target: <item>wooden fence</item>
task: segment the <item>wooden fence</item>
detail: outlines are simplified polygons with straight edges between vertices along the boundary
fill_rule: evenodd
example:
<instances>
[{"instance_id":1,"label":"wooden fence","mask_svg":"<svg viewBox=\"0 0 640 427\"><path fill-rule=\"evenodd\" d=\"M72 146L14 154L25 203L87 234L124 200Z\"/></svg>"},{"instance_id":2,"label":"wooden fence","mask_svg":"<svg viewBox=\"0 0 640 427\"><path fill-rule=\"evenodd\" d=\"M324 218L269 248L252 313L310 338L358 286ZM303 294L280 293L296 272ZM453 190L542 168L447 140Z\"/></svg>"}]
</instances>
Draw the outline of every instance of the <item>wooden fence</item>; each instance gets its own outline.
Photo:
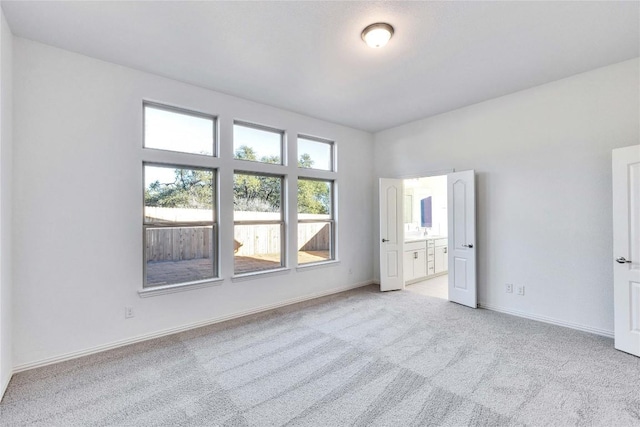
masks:
<instances>
[{"instance_id":1,"label":"wooden fence","mask_svg":"<svg viewBox=\"0 0 640 427\"><path fill-rule=\"evenodd\" d=\"M212 228L204 227L178 227L174 228L157 228L147 229L146 250L146 261L176 261L211 257ZM236 255L245 256L279 253L281 250L280 225L268 224L270 225L251 225L235 226L234 233ZM298 250L311 251L325 251L330 250L331 234L331 225L327 223L303 223L298 225Z\"/></svg>"},{"instance_id":2,"label":"wooden fence","mask_svg":"<svg viewBox=\"0 0 640 427\"><path fill-rule=\"evenodd\" d=\"M329 251L331 243L331 223L304 223L298 225L298 250L307 251Z\"/></svg>"},{"instance_id":3,"label":"wooden fence","mask_svg":"<svg viewBox=\"0 0 640 427\"><path fill-rule=\"evenodd\" d=\"M205 258L211 258L212 229L207 227L188 227L186 228L159 228L147 229L146 233L147 237L146 242L146 261L175 261Z\"/></svg>"}]
</instances>

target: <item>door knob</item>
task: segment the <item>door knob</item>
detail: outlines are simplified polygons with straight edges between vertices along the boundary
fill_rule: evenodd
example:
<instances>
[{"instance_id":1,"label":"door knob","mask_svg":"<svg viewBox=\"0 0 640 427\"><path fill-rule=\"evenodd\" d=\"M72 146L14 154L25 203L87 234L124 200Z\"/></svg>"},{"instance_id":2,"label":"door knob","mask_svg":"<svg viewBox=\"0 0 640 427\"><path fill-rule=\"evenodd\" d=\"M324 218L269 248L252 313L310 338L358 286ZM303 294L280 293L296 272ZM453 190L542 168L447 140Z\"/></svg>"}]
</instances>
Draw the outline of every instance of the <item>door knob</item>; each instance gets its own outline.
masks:
<instances>
[{"instance_id":1,"label":"door knob","mask_svg":"<svg viewBox=\"0 0 640 427\"><path fill-rule=\"evenodd\" d=\"M469 245L464 244L461 246L468 248L473 248L473 244L467 244Z\"/></svg>"},{"instance_id":2,"label":"door knob","mask_svg":"<svg viewBox=\"0 0 640 427\"><path fill-rule=\"evenodd\" d=\"M625 257L620 257L615 260L615 261L621 264L628 263L632 263L632 261L630 260L626 260Z\"/></svg>"},{"instance_id":3,"label":"door knob","mask_svg":"<svg viewBox=\"0 0 640 427\"><path fill-rule=\"evenodd\" d=\"M382 241L383 243L387 242L391 241L390 240L383 238Z\"/></svg>"}]
</instances>

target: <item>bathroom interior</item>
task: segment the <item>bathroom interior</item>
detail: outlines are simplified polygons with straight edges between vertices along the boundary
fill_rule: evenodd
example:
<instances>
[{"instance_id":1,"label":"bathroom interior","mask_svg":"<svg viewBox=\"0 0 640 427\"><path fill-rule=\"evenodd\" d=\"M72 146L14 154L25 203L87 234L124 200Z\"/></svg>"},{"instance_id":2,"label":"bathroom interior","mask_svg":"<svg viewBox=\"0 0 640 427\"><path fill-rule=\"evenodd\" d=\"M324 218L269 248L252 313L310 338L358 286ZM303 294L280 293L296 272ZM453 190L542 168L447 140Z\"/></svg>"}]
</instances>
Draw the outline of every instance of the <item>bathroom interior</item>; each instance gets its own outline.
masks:
<instances>
[{"instance_id":1,"label":"bathroom interior","mask_svg":"<svg viewBox=\"0 0 640 427\"><path fill-rule=\"evenodd\" d=\"M404 188L404 280L406 289L439 298L448 299L448 243L447 236L448 232L447 201L447 175L407 179L403 180Z\"/></svg>"}]
</instances>

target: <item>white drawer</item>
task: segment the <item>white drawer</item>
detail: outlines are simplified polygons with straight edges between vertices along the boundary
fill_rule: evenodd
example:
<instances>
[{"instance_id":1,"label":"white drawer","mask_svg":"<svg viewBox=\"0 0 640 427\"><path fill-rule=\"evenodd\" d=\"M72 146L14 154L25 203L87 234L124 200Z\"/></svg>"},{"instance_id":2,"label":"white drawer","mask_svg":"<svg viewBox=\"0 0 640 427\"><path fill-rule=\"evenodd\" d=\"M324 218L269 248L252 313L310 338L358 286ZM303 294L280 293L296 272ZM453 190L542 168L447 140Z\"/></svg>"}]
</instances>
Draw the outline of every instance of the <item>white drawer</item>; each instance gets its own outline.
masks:
<instances>
[{"instance_id":1,"label":"white drawer","mask_svg":"<svg viewBox=\"0 0 640 427\"><path fill-rule=\"evenodd\" d=\"M430 247L428 250L428 253L430 256L434 255L435 251L435 249Z\"/></svg>"},{"instance_id":2,"label":"white drawer","mask_svg":"<svg viewBox=\"0 0 640 427\"><path fill-rule=\"evenodd\" d=\"M448 242L448 239L444 238L442 239L435 239L435 246L438 247L447 246Z\"/></svg>"},{"instance_id":3,"label":"white drawer","mask_svg":"<svg viewBox=\"0 0 640 427\"><path fill-rule=\"evenodd\" d=\"M404 246L404 251L407 252L412 251L425 250L426 246L425 245L425 241L420 241L418 242L413 242L405 243Z\"/></svg>"},{"instance_id":4,"label":"white drawer","mask_svg":"<svg viewBox=\"0 0 640 427\"><path fill-rule=\"evenodd\" d=\"M434 247L434 241L435 240L431 239L427 241L427 247L432 248Z\"/></svg>"}]
</instances>

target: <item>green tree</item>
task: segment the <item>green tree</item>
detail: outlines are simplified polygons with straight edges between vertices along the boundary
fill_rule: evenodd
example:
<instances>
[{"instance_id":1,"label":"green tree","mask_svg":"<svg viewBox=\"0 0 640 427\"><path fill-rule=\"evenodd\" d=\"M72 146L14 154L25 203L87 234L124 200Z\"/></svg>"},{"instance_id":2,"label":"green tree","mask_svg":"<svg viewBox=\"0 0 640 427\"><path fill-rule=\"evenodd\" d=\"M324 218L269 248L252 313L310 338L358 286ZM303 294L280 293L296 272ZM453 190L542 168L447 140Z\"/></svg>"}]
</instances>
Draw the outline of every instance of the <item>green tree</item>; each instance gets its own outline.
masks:
<instances>
[{"instance_id":1,"label":"green tree","mask_svg":"<svg viewBox=\"0 0 640 427\"><path fill-rule=\"evenodd\" d=\"M280 211L281 201L282 179L279 177L266 176L247 174L234 174L234 210L241 211L274 212ZM243 145L238 148L235 153L235 158L238 159L255 161L257 157L255 151L250 147ZM280 163L280 159L276 156L270 157L262 157L260 161L268 163Z\"/></svg>"},{"instance_id":2,"label":"green tree","mask_svg":"<svg viewBox=\"0 0 640 427\"><path fill-rule=\"evenodd\" d=\"M243 160L258 161L257 155L252 147L246 145L242 145L235 151L234 156L235 159ZM275 155L273 156L262 156L259 160L260 162L265 163L280 164L281 162L280 156Z\"/></svg>"},{"instance_id":3,"label":"green tree","mask_svg":"<svg viewBox=\"0 0 640 427\"><path fill-rule=\"evenodd\" d=\"M145 205L155 207L188 208L210 209L213 201L213 175L211 171L195 169L175 169L174 173L175 177L174 182L166 183L161 183L157 180L149 185L145 190Z\"/></svg>"},{"instance_id":4,"label":"green tree","mask_svg":"<svg viewBox=\"0 0 640 427\"><path fill-rule=\"evenodd\" d=\"M302 168L310 168L313 166L314 162L309 154L305 153L301 155L300 154L300 159L298 161L298 166Z\"/></svg>"},{"instance_id":5,"label":"green tree","mask_svg":"<svg viewBox=\"0 0 640 427\"><path fill-rule=\"evenodd\" d=\"M308 214L331 214L331 183L327 181L304 179L298 179L298 212Z\"/></svg>"},{"instance_id":6,"label":"green tree","mask_svg":"<svg viewBox=\"0 0 640 427\"><path fill-rule=\"evenodd\" d=\"M252 147L246 146L247 145L242 145L235 151L234 158L242 160L247 160L256 161L257 157L255 152Z\"/></svg>"},{"instance_id":7,"label":"green tree","mask_svg":"<svg viewBox=\"0 0 640 427\"><path fill-rule=\"evenodd\" d=\"M305 179L298 179L298 212L308 214L331 214L331 183L324 181ZM298 161L299 168L313 168L314 162L309 153L302 153Z\"/></svg>"}]
</instances>

